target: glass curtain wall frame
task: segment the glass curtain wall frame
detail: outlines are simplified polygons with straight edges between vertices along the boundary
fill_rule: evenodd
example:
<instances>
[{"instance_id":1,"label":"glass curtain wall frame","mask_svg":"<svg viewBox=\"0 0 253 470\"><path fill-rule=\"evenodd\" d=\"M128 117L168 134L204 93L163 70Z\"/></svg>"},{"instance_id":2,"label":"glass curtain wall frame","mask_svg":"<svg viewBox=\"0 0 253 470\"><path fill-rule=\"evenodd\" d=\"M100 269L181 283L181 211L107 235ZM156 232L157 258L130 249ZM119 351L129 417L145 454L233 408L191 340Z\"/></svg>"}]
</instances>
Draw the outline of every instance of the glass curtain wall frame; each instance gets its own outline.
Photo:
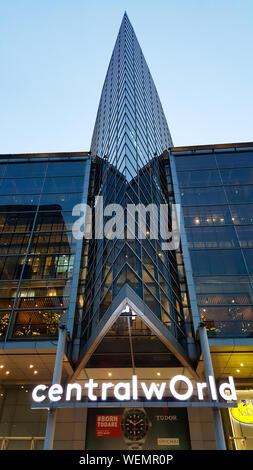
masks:
<instances>
[{"instance_id":1,"label":"glass curtain wall frame","mask_svg":"<svg viewBox=\"0 0 253 470\"><path fill-rule=\"evenodd\" d=\"M138 239L138 232L132 241L127 237L126 226L124 232L124 239L106 240L108 239L96 240L93 236L89 244L89 259L84 302L83 341L87 340L92 332L92 325L95 327L106 311L113 299L117 295L124 284L128 283L158 317L162 321L166 324L176 337L181 339L185 336L184 327L184 319L179 281L176 265L176 255L163 252L161 246L161 239L155 240L150 239L150 220L147 216L147 232L144 240ZM97 175L95 179L99 188L98 180L100 174L101 182L101 189L99 194L104 196L107 203L120 203L124 210L125 223L127 203L142 203L146 206L155 201L159 208L159 203L165 203L166 199L161 189L161 175L165 178L159 161L156 157L149 165L141 169L136 178L129 182L110 164L101 159L97 169Z\"/></svg>"},{"instance_id":2,"label":"glass curtain wall frame","mask_svg":"<svg viewBox=\"0 0 253 470\"><path fill-rule=\"evenodd\" d=\"M0 181L0 190L5 194L1 196L0 217L0 235L2 242L0 252L0 311L1 319L0 328L1 340L18 339L44 339L57 336L58 332L58 323L61 316L68 308L70 291L75 256L76 242L72 234L72 209L75 204L81 202L84 180L89 178L86 162L87 158L62 160L50 158L45 161L30 158L29 161L0 163L2 177Z\"/></svg>"},{"instance_id":3,"label":"glass curtain wall frame","mask_svg":"<svg viewBox=\"0 0 253 470\"><path fill-rule=\"evenodd\" d=\"M204 152L200 151L190 152L186 155L182 152L174 152L180 186L186 230L191 257L195 284L201 316L206 323L209 336L218 337L251 337L253 333L252 261L253 257L252 202L252 172L253 150L240 148L222 150L213 148Z\"/></svg>"}]
</instances>

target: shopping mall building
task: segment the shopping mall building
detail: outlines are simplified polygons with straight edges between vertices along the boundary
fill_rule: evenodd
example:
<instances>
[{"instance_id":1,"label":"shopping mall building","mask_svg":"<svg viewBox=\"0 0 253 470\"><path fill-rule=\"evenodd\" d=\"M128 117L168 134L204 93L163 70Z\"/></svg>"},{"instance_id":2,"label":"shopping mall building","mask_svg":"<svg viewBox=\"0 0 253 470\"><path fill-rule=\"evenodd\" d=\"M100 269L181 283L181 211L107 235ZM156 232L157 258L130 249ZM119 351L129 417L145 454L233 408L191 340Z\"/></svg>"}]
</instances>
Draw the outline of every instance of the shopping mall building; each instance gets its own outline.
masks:
<instances>
[{"instance_id":1,"label":"shopping mall building","mask_svg":"<svg viewBox=\"0 0 253 470\"><path fill-rule=\"evenodd\" d=\"M252 287L253 263L253 142L187 147L174 147L156 88L129 19L125 13L119 32L104 83L89 152L0 155L0 355L0 449L128 449L171 450L253 449L253 300Z\"/></svg>"}]
</instances>

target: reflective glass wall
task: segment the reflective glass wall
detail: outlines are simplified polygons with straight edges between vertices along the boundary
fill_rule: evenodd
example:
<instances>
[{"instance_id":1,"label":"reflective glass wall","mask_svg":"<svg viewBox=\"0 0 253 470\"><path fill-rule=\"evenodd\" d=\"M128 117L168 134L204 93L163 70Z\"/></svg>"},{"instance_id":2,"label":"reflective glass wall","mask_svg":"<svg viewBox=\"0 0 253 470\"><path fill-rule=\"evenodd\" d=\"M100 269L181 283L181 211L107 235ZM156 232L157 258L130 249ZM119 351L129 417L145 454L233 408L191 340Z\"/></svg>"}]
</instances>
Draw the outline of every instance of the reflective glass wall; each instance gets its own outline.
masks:
<instances>
[{"instance_id":1,"label":"reflective glass wall","mask_svg":"<svg viewBox=\"0 0 253 470\"><path fill-rule=\"evenodd\" d=\"M159 212L161 204L168 203L164 169L160 164L157 156L172 145L170 133L158 94L150 72L130 21L125 13L118 35L109 65L102 91L91 144L91 154L98 157L94 180L93 200L95 205L95 196L102 196L104 207L112 203L120 204L124 212L125 223L128 204L142 204L146 208L151 204L155 204ZM93 240L89 243L89 265L84 303L83 340L90 336L109 307L112 301L124 285L128 284L153 312L170 330L178 339L184 337L184 323L176 256L175 252L167 252L162 249L160 236L155 239L150 236L150 219L148 215L144 240L138 236L137 221L131 237L127 234L127 227L123 227L123 236L117 236L112 240L105 239Z\"/></svg>"},{"instance_id":2,"label":"reflective glass wall","mask_svg":"<svg viewBox=\"0 0 253 470\"><path fill-rule=\"evenodd\" d=\"M97 159L94 179L95 183L93 200L98 194L103 197L104 208L111 203L119 204L123 210L123 218L122 233L118 233L113 239L106 239L96 240L94 234L89 243L88 268L84 301L83 318L83 340L86 341L90 336L116 296L124 285L128 284L133 290L145 303L159 320L163 322L176 338L185 339L184 317L177 262L176 252L163 250L162 245L163 239L158 231L158 238L151 238L151 222L152 218L147 210L144 235L141 239L138 232L140 219L136 213L134 230L129 237L127 221L127 207L129 203L136 206L140 203L146 208L153 203L158 210L158 223L160 215L160 204L169 204L164 168L159 158L155 158L139 171L136 177L129 181L112 165L104 160ZM143 324L143 335L148 331ZM167 219L171 225L170 213ZM104 225L108 221L105 216ZM126 331L128 335L128 326Z\"/></svg>"},{"instance_id":3,"label":"reflective glass wall","mask_svg":"<svg viewBox=\"0 0 253 470\"><path fill-rule=\"evenodd\" d=\"M91 153L102 158L107 157L110 163L121 172L129 182L137 173L155 154L160 155L164 150L172 145L171 136L156 88L133 28L125 13L120 29L112 55L103 87L91 144Z\"/></svg>"},{"instance_id":4,"label":"reflective glass wall","mask_svg":"<svg viewBox=\"0 0 253 470\"><path fill-rule=\"evenodd\" d=\"M253 255L253 148L236 147L224 149L216 148L203 150L173 151L180 188L181 200L197 296L198 303L202 319L206 322L209 335L216 336L253 336L253 300L252 291Z\"/></svg>"},{"instance_id":5,"label":"reflective glass wall","mask_svg":"<svg viewBox=\"0 0 253 470\"><path fill-rule=\"evenodd\" d=\"M68 306L76 247L76 242L72 234L72 209L74 205L81 202L84 188L84 183L89 177L89 159L82 157L77 161L70 159L39 159L30 157L29 161L8 161L1 160L0 165L1 178L0 183L0 340L11 339L43 338L57 336L59 319Z\"/></svg>"}]
</instances>

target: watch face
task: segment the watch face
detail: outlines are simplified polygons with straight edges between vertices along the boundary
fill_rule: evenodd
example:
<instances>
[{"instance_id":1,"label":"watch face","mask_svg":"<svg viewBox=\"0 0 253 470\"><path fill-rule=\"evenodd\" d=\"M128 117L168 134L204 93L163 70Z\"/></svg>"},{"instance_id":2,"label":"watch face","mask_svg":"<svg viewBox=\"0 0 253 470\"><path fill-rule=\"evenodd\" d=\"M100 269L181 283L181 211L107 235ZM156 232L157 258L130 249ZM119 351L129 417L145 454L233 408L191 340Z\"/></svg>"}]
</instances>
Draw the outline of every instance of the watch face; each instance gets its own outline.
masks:
<instances>
[{"instance_id":1,"label":"watch face","mask_svg":"<svg viewBox=\"0 0 253 470\"><path fill-rule=\"evenodd\" d=\"M121 428L123 433L126 438L132 441L138 441L144 438L147 432L149 427L149 423L146 415L143 410L137 408L133 408L128 411L123 417L121 423Z\"/></svg>"}]
</instances>

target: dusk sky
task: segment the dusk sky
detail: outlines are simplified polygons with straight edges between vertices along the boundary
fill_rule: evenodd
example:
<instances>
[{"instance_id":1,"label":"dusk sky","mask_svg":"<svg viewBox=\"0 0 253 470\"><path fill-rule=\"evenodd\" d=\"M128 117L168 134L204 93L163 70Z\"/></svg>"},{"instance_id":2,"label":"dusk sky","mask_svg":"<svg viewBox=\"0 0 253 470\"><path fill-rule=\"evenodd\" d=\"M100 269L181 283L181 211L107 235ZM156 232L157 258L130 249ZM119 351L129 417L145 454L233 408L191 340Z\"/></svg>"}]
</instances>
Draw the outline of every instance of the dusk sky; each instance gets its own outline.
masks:
<instances>
[{"instance_id":1,"label":"dusk sky","mask_svg":"<svg viewBox=\"0 0 253 470\"><path fill-rule=\"evenodd\" d=\"M35 0L0 0L0 104L1 108L0 127L0 153L17 153L79 151L89 151L100 95L111 55L125 9L134 28L158 91L175 146L253 141L253 0Z\"/></svg>"}]
</instances>

